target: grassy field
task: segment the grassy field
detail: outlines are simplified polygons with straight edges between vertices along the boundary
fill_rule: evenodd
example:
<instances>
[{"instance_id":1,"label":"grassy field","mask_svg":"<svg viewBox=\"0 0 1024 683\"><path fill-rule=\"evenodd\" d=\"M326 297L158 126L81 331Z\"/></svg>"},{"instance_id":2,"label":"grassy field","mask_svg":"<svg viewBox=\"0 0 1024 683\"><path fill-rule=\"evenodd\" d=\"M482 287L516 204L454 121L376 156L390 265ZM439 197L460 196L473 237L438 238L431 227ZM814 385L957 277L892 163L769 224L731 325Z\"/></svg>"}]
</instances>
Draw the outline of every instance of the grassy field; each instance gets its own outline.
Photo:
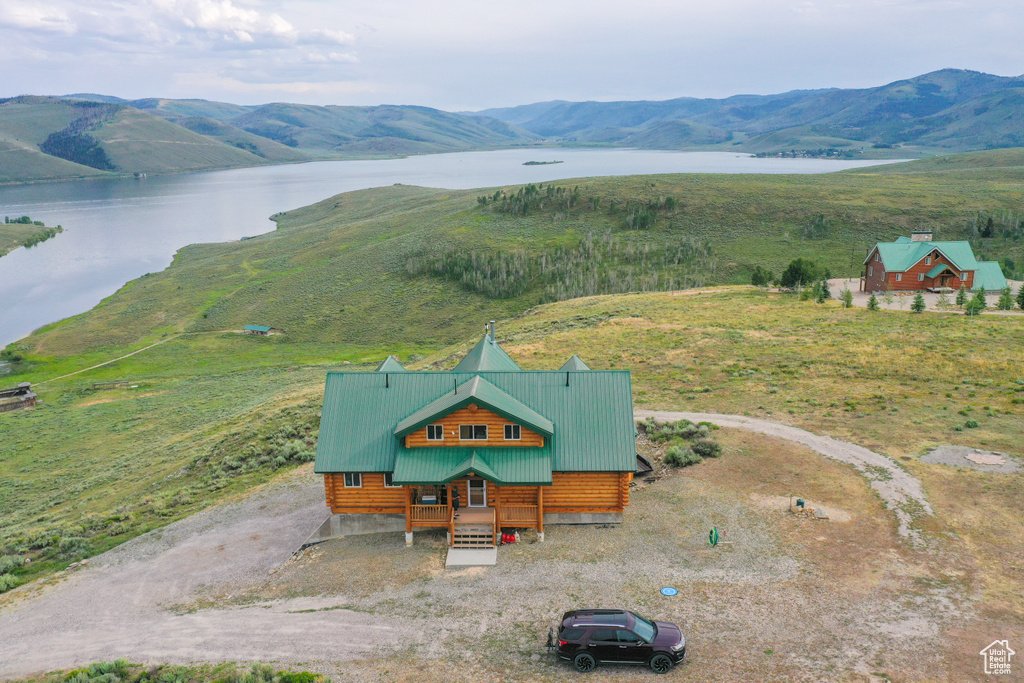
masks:
<instances>
[{"instance_id":1,"label":"grassy field","mask_svg":"<svg viewBox=\"0 0 1024 683\"><path fill-rule=\"evenodd\" d=\"M330 368L369 368L389 353L433 367L452 365L474 341L484 320L500 318L499 338L524 367L552 368L576 352L595 368L630 368L639 407L742 413L775 419L848 440L890 455L921 479L939 515L919 522L927 535L957 534L968 545L958 557L979 573L990 615L1019 623L1023 608L1020 476L956 471L918 461L927 447L946 443L1002 450L1020 458L1024 391L1023 316L963 316L840 308L736 285L680 292L599 296L543 305L546 293L536 286L513 298L496 300L439 277L406 275L405 263L427 243L437 250L548 253L576 245L588 231L609 231L624 240L710 239L717 264L717 282L742 282L756 263L778 271L792 256L814 257L838 275L853 271L865 245L920 227L933 227L943 239L963 235L980 211L1002 215L1022 208L1020 156L1001 152L995 164L960 163L956 170L894 173L891 168L823 176L665 176L579 180L583 207L564 212L552 206L524 216L498 213L477 203L481 191L459 192L397 187L346 194L279 217L278 231L246 242L186 247L168 270L134 281L90 312L48 327L13 346L28 357L3 382L41 382L115 358L159 340L167 343L102 368L37 386L43 404L33 410L0 415L0 545L5 553L25 553L38 561L15 571L18 581L42 575L247 488L307 459L314 442L324 377ZM645 230L628 230L609 205L672 196L679 202ZM802 223L823 212L836 227L823 241L796 237ZM1021 241L1000 237L975 242L979 252L1020 256ZM230 333L248 323L274 325L288 334L263 338ZM101 390L93 382L129 380L138 388Z\"/></svg>"},{"instance_id":2,"label":"grassy field","mask_svg":"<svg viewBox=\"0 0 1024 683\"><path fill-rule=\"evenodd\" d=\"M758 264L779 274L791 259L804 256L830 269L833 276L859 275L861 259L870 246L920 228L933 228L937 239L971 239L979 257L1023 263L1024 151L998 152L1000 165L978 171L969 163L950 163L944 172L918 172L914 162L901 174L890 167L814 176L668 175L558 182L579 197L569 209L553 200L523 216L499 212L493 202L481 207L477 198L492 190L452 191L399 186L343 194L277 217L279 228L272 233L236 243L193 245L180 251L170 269L135 280L90 312L47 327L21 344L40 357L61 356L158 340L162 334L239 328L250 323L279 326L295 341L365 346L400 339L435 349L465 338L485 319L511 316L551 299L544 283L526 279L523 291L508 298L491 298L450 278L408 275L409 259L477 253L485 257L521 257L535 263L556 258L560 249L577 251L587 234L617 244L597 267L618 274L620 291L665 288L666 281L718 283L744 283ZM680 245L698 245L711 253L706 264L652 265L636 255L645 248L655 255ZM652 225L641 230L627 227L630 209L661 201ZM819 215L828 227L821 239L804 239L803 230ZM995 238L982 238L975 228L991 217L995 219ZM644 284L644 275L658 277L657 285ZM666 197L675 200L674 208L665 208Z\"/></svg>"},{"instance_id":3,"label":"grassy field","mask_svg":"<svg viewBox=\"0 0 1024 683\"><path fill-rule=\"evenodd\" d=\"M46 238L49 230L45 225L8 223L0 223L0 258L20 246L31 245L36 241Z\"/></svg>"}]
</instances>

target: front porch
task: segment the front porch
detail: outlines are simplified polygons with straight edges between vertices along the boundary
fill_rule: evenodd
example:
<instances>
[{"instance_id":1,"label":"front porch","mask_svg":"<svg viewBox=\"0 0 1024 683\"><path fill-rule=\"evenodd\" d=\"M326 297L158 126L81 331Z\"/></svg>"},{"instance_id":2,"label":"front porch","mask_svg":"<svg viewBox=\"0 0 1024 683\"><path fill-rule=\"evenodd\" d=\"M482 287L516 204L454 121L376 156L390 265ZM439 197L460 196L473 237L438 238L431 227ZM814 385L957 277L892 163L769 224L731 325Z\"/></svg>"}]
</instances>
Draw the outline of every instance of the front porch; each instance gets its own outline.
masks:
<instances>
[{"instance_id":1,"label":"front porch","mask_svg":"<svg viewBox=\"0 0 1024 683\"><path fill-rule=\"evenodd\" d=\"M411 546L415 527L447 527L449 547L496 547L499 543L499 535L503 527L535 528L541 541L544 537L544 527L543 486L534 487L536 504L525 504L515 501L502 504L502 487L492 483L482 489L485 493L481 496L474 496L473 483L482 480L466 479L435 487L405 486L406 498L406 543ZM454 487L467 489L470 505L460 506L457 515L452 504ZM515 487L516 498L522 498L522 487ZM421 501L425 498L431 502L425 504Z\"/></svg>"}]
</instances>

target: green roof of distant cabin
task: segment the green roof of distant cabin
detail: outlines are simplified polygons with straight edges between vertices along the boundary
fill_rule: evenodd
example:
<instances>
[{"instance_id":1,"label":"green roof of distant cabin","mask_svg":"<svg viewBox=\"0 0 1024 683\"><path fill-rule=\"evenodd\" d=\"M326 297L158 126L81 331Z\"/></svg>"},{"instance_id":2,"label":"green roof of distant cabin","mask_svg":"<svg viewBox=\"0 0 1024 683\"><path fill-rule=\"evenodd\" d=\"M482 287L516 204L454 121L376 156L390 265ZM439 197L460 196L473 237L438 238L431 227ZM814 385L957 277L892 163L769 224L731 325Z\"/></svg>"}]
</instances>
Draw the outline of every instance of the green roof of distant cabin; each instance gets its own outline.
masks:
<instances>
[{"instance_id":1,"label":"green roof of distant cabin","mask_svg":"<svg viewBox=\"0 0 1024 683\"><path fill-rule=\"evenodd\" d=\"M268 332L273 328L268 326L256 325L247 325L243 328L249 331Z\"/></svg>"},{"instance_id":2,"label":"green roof of distant cabin","mask_svg":"<svg viewBox=\"0 0 1024 683\"><path fill-rule=\"evenodd\" d=\"M1006 288L1008 284L1004 276L998 263L993 261L979 262L975 275L972 289L977 290L983 288L987 291L997 291Z\"/></svg>"},{"instance_id":3,"label":"green roof of distant cabin","mask_svg":"<svg viewBox=\"0 0 1024 683\"><path fill-rule=\"evenodd\" d=\"M938 250L960 270L965 271L977 269L978 263L968 242L964 241L914 241L902 235L896 241L876 244L885 270L889 272L904 272L912 267L933 251ZM870 253L865 263L871 258Z\"/></svg>"}]
</instances>

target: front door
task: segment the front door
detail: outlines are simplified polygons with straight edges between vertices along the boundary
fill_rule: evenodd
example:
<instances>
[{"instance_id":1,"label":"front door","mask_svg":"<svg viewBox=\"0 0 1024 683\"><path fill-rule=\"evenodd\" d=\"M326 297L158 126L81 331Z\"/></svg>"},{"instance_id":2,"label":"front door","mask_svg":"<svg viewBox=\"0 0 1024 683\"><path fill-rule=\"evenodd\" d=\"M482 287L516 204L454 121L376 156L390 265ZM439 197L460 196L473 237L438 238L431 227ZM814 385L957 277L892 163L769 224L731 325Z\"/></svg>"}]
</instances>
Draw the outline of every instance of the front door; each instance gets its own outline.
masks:
<instances>
[{"instance_id":1,"label":"front door","mask_svg":"<svg viewBox=\"0 0 1024 683\"><path fill-rule=\"evenodd\" d=\"M468 480L468 506L473 507L486 507L486 480L473 478Z\"/></svg>"}]
</instances>

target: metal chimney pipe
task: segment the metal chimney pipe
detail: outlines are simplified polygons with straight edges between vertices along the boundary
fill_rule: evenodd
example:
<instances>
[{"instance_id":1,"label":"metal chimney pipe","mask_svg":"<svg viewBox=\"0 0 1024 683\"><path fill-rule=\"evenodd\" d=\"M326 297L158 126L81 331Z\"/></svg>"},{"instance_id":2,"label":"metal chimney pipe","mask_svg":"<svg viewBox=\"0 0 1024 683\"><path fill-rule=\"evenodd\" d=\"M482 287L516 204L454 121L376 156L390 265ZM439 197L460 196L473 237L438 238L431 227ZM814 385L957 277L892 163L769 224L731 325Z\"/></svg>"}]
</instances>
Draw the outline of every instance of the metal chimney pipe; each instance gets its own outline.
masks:
<instances>
[{"instance_id":1,"label":"metal chimney pipe","mask_svg":"<svg viewBox=\"0 0 1024 683\"><path fill-rule=\"evenodd\" d=\"M495 332L496 321L491 319L490 324L490 334L492 343L496 341Z\"/></svg>"}]
</instances>

